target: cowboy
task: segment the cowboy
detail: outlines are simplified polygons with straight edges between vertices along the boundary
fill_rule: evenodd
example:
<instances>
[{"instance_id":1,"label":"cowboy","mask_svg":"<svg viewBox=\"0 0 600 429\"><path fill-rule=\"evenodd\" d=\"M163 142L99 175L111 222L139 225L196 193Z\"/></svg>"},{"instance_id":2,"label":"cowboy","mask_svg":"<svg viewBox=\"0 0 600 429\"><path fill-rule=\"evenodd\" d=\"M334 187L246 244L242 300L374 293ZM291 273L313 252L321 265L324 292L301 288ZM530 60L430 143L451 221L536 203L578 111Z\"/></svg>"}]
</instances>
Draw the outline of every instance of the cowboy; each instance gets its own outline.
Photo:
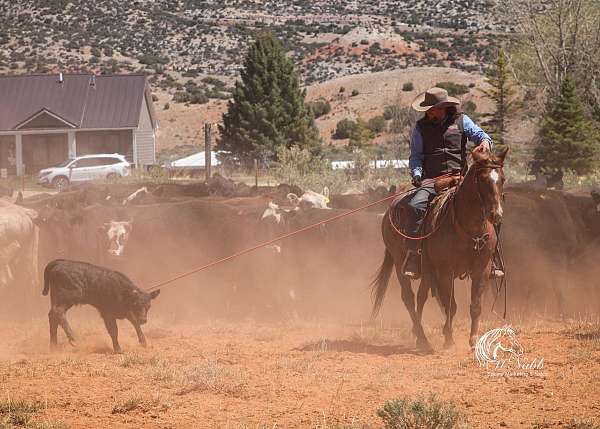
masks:
<instances>
[{"instance_id":1,"label":"cowboy","mask_svg":"<svg viewBox=\"0 0 600 429\"><path fill-rule=\"evenodd\" d=\"M490 151L493 147L491 138L465 114L458 110L460 103L458 99L449 96L445 89L434 87L417 97L412 104L414 110L426 113L416 124L411 135L409 165L413 185L418 189L409 197L408 204L409 218L407 228L408 235L418 237L421 225L430 203L436 195L432 179L426 185L422 181L453 173L459 174L466 166L466 145L467 139L471 141L478 147L474 150ZM409 250L403 266L403 274L416 280L421 275L420 240L408 240ZM502 272L494 267L491 275L502 276Z\"/></svg>"}]
</instances>

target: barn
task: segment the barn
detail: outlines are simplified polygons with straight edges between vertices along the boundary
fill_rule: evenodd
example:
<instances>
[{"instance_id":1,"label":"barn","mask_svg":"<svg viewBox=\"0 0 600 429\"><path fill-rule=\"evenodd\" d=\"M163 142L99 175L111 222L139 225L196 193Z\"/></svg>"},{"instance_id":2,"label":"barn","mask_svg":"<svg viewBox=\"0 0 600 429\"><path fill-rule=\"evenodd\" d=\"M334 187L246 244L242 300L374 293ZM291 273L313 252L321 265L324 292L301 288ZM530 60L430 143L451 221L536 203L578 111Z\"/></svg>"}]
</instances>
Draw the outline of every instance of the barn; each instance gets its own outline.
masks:
<instances>
[{"instance_id":1,"label":"barn","mask_svg":"<svg viewBox=\"0 0 600 429\"><path fill-rule=\"evenodd\" d=\"M99 153L119 153L125 155L129 161L138 166L155 164L156 134L158 127L146 78L143 74L111 75L71 74L60 74L0 76L0 168L4 174L13 175L36 174L39 170L78 156Z\"/></svg>"}]
</instances>

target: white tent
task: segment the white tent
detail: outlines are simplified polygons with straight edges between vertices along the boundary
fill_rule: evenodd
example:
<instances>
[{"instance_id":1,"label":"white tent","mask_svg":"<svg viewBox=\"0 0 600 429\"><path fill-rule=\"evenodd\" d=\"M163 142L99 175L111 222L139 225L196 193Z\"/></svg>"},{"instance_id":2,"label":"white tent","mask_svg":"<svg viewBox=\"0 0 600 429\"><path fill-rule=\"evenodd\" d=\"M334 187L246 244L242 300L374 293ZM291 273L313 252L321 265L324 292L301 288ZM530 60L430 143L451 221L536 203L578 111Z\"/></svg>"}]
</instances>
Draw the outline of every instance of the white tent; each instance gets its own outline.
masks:
<instances>
[{"instance_id":1,"label":"white tent","mask_svg":"<svg viewBox=\"0 0 600 429\"><path fill-rule=\"evenodd\" d=\"M171 162L166 165L172 168L205 168L206 164L205 159L205 153L206 152L202 151L191 155ZM218 166L222 163L217 159L217 152L211 152L211 166Z\"/></svg>"}]
</instances>

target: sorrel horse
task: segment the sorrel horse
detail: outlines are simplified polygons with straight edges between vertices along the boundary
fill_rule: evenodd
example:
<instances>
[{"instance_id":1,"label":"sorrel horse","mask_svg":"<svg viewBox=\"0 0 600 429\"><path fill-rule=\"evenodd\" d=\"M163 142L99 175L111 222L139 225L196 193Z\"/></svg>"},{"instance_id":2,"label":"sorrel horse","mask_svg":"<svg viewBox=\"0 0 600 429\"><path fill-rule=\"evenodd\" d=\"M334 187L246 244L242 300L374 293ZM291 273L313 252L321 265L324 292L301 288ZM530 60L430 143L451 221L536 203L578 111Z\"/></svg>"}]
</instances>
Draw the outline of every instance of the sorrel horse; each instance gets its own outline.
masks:
<instances>
[{"instance_id":1,"label":"sorrel horse","mask_svg":"<svg viewBox=\"0 0 600 429\"><path fill-rule=\"evenodd\" d=\"M424 221L422 248L422 278L419 286L416 305L410 279L402 274L402 266L407 250L407 240L400 231L401 225L395 225L391 211L396 210L397 204L392 204L384 216L382 223L382 233L386 250L383 262L372 285L374 299L373 316L377 314L383 302L392 271L395 266L403 301L410 315L418 349L430 353L433 349L426 337L422 325L422 312L430 289L436 297L446 316L443 332L445 339L444 347L453 346L452 321L457 309L454 293L454 279L468 275L471 279L471 326L469 344L474 347L478 333L482 294L489 279L497 239L494 225L500 223L502 216L502 198L504 181L503 164L508 148L497 155L476 148L471 152L473 161L462 181L445 202L443 207L432 207L434 212L440 210L437 216L432 216L430 211ZM435 200L432 205L439 203Z\"/></svg>"}]
</instances>

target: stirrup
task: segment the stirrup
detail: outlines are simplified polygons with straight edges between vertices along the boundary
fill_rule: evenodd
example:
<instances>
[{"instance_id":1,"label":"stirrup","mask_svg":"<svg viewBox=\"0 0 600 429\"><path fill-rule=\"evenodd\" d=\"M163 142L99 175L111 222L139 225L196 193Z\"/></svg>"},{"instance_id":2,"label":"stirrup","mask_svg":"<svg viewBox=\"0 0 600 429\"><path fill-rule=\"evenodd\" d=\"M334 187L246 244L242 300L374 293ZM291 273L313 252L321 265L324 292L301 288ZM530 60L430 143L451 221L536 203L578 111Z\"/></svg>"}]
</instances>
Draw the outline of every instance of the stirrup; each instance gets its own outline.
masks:
<instances>
[{"instance_id":1,"label":"stirrup","mask_svg":"<svg viewBox=\"0 0 600 429\"><path fill-rule=\"evenodd\" d=\"M490 273L490 278L501 278L505 276L505 273L500 269L496 268L492 268L491 272Z\"/></svg>"},{"instance_id":2,"label":"stirrup","mask_svg":"<svg viewBox=\"0 0 600 429\"><path fill-rule=\"evenodd\" d=\"M413 280L418 280L421 276L421 268L422 263L421 256L421 250L409 250L406 255L402 267L402 271L403 275ZM418 261L414 262L418 265L416 271L412 267L408 270L408 264L411 258L418 258Z\"/></svg>"}]
</instances>

